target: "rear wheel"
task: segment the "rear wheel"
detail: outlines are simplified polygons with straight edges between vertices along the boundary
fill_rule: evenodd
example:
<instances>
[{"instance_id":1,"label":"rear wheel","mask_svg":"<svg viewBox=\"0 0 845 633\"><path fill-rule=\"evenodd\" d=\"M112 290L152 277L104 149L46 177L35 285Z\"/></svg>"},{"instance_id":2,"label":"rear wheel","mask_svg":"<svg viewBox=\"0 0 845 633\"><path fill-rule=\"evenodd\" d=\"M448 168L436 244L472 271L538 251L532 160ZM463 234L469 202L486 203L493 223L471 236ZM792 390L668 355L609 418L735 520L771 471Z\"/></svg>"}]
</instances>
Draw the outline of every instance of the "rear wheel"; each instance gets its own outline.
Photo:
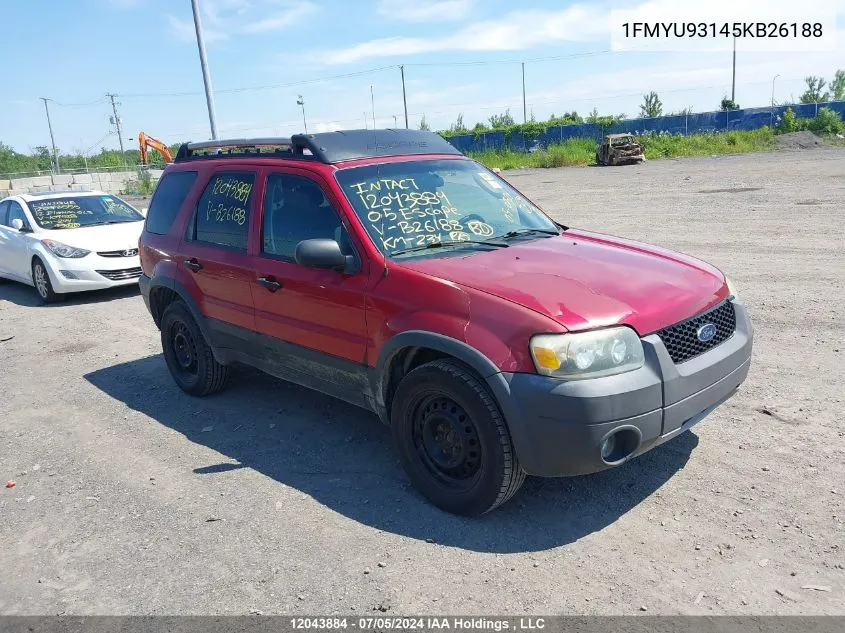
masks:
<instances>
[{"instance_id":1,"label":"rear wheel","mask_svg":"<svg viewBox=\"0 0 845 633\"><path fill-rule=\"evenodd\" d=\"M453 360L437 360L420 366L406 375L399 385L393 399L391 414L392 433L401 461L411 480L420 492L441 509L457 514L472 516L484 514L504 503L520 489L525 477L517 459L506 424L492 396L482 381L463 364Z\"/></svg>"},{"instance_id":2,"label":"rear wheel","mask_svg":"<svg viewBox=\"0 0 845 633\"><path fill-rule=\"evenodd\" d=\"M224 389L228 373L227 367L217 362L187 306L182 301L176 301L168 306L162 315L160 332L163 351L168 368L177 385L188 394L196 396L206 396Z\"/></svg>"},{"instance_id":3,"label":"rear wheel","mask_svg":"<svg viewBox=\"0 0 845 633\"><path fill-rule=\"evenodd\" d=\"M32 277L35 288L39 296L44 303L51 303L63 300L65 295L54 291L53 286L45 265L39 258L35 258L32 265Z\"/></svg>"}]
</instances>

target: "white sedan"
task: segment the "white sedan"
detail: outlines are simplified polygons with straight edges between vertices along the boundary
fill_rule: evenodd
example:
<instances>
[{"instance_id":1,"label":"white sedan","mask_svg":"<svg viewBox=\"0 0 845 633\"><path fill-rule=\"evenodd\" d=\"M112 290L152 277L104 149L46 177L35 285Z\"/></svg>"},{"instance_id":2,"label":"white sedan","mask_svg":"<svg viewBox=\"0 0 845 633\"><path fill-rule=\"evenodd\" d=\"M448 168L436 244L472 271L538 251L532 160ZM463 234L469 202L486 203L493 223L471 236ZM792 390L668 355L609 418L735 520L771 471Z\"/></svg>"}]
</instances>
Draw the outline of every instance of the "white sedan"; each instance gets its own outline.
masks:
<instances>
[{"instance_id":1,"label":"white sedan","mask_svg":"<svg viewBox=\"0 0 845 633\"><path fill-rule=\"evenodd\" d=\"M145 218L134 208L118 197L97 191L14 195L0 201L0 281L5 278L34 286L43 302L58 301L66 293L107 288L137 283L141 271L138 253L138 242Z\"/></svg>"}]
</instances>

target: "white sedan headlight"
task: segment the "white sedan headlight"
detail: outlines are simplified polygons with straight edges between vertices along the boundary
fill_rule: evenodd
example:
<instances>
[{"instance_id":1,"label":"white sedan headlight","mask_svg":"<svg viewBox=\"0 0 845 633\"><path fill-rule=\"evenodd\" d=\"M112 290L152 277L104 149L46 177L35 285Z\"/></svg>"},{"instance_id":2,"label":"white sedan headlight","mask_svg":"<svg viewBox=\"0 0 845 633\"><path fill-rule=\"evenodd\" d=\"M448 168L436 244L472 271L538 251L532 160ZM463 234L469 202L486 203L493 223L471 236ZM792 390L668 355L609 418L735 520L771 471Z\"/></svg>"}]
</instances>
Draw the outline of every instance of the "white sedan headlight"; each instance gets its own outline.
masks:
<instances>
[{"instance_id":1,"label":"white sedan headlight","mask_svg":"<svg viewBox=\"0 0 845 633\"><path fill-rule=\"evenodd\" d=\"M40 242L45 246L55 255L62 258L80 258L84 257L90 253L90 251L70 246L54 240L45 239Z\"/></svg>"},{"instance_id":2,"label":"white sedan headlight","mask_svg":"<svg viewBox=\"0 0 845 633\"><path fill-rule=\"evenodd\" d=\"M631 371L642 367L644 363L644 354L641 340L633 329L624 326L576 333L535 335L530 342L530 349L538 373L548 376L574 380L599 377Z\"/></svg>"}]
</instances>

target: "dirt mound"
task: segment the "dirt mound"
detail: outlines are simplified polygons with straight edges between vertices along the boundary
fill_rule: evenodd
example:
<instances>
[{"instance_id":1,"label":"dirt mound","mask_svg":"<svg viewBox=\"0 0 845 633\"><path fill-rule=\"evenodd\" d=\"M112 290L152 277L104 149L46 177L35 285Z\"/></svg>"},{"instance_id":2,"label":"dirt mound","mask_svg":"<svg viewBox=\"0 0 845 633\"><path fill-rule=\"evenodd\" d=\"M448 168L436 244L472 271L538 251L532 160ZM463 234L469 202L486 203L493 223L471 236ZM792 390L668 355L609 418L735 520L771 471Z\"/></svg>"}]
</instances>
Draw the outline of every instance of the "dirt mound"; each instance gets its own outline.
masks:
<instances>
[{"instance_id":1,"label":"dirt mound","mask_svg":"<svg viewBox=\"0 0 845 633\"><path fill-rule=\"evenodd\" d=\"M825 146L824 141L813 133L808 131L795 132L779 135L774 138L775 145L780 149L789 149L793 150L802 149L810 149Z\"/></svg>"}]
</instances>

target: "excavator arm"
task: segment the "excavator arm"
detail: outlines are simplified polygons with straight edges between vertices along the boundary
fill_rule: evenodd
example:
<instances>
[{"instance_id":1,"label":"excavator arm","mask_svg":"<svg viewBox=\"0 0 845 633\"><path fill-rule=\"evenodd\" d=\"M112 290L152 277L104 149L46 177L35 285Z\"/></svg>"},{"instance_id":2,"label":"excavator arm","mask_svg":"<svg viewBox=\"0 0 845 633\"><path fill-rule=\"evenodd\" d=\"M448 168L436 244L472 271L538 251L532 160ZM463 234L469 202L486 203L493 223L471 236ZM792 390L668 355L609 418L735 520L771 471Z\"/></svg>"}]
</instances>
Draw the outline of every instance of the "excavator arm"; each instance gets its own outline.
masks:
<instances>
[{"instance_id":1,"label":"excavator arm","mask_svg":"<svg viewBox=\"0 0 845 633\"><path fill-rule=\"evenodd\" d=\"M166 163L173 163L173 157L167 145L166 145L161 141L145 134L142 130L138 136L141 163L147 164L147 156L148 148L152 148L158 151L162 156Z\"/></svg>"}]
</instances>

